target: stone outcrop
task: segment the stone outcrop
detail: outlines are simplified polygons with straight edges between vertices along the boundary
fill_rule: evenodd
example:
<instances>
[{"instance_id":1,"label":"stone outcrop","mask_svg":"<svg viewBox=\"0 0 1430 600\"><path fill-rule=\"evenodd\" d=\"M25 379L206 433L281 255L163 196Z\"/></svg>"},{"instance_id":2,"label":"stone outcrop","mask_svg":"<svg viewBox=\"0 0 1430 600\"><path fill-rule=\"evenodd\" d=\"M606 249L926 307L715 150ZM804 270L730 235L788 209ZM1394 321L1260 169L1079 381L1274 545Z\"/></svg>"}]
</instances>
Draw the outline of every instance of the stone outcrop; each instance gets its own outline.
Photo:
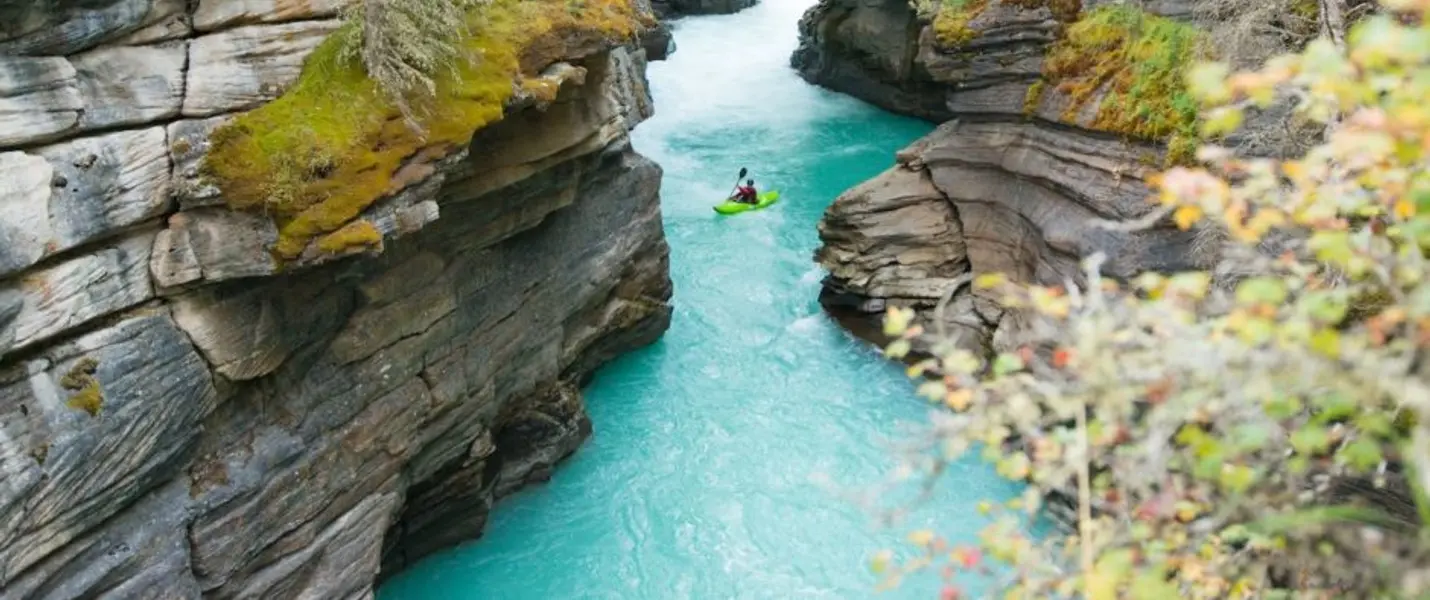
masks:
<instances>
[{"instance_id":1,"label":"stone outcrop","mask_svg":"<svg viewBox=\"0 0 1430 600\"><path fill-rule=\"evenodd\" d=\"M945 123L898 154L897 166L835 199L820 226L823 243L816 258L829 272L821 299L858 332L872 332L865 320L894 305L930 309L947 293L952 295L944 323L962 332L967 346L986 351L1016 342L1016 319L966 287L953 291L963 275L1001 272L1016 280L1051 285L1080 281L1079 259L1099 251L1110 257L1103 270L1118 278L1142 271L1187 268L1197 263L1192 234L1165 222L1137 233L1100 227L1096 221L1126 222L1151 212L1145 178L1160 168L1167 153L1161 144L1103 128L1099 116L1103 102L1119 102L1105 85L1083 94L1049 82L1044 65L1067 16L1055 13L1059 2L1008 0L971 1L968 21L956 25L964 39L951 44L905 0L824 0L808 11L801 23L802 43L791 62L807 80L859 97L890 110ZM1190 9L1187 2L1164 2L1150 8L1164 14L1183 17Z\"/></svg>"},{"instance_id":2,"label":"stone outcrop","mask_svg":"<svg viewBox=\"0 0 1430 600\"><path fill-rule=\"evenodd\" d=\"M641 36L641 42L650 60L663 60L670 54L674 52L676 47L667 21L690 15L732 14L753 6L760 0L650 0L645 3L662 21L657 25Z\"/></svg>"},{"instance_id":3,"label":"stone outcrop","mask_svg":"<svg viewBox=\"0 0 1430 600\"><path fill-rule=\"evenodd\" d=\"M631 149L628 132L652 113L643 51L636 45L572 43L549 64L532 65L529 85L507 103L505 118L479 131L467 148L394 175L391 192L360 215L378 237L359 251L303 258L278 266L269 251L278 234L268 216L231 210L200 170L213 131L236 114L278 97L297 77L307 53L335 26L336 2L253 0L105 0L4 4L0 21L0 598L370 598L375 580L425 555L479 535L493 502L530 482L541 481L592 432L579 387L599 364L658 338L669 324L671 289L658 198L661 169Z\"/></svg>"},{"instance_id":4,"label":"stone outcrop","mask_svg":"<svg viewBox=\"0 0 1430 600\"><path fill-rule=\"evenodd\" d=\"M1168 226L1133 232L1100 228L1093 221L1128 221L1148 213L1147 188L1134 174L1120 176L1114 169L1135 160L1121 141L1034 123L950 122L899 153L897 164L872 180L845 192L831 204L819 226L822 244L815 257L829 272L820 300L858 331L870 331L857 320L880 314L889 306L931 309L948 293L953 297L945 312L947 325L960 332L969 349L980 350L1004 346L998 334L1016 337L1015 315L1005 315L993 300L976 295L966 286L953 293L964 274L1002 273L1015 280L1048 284L1081 283L1080 258L1100 251L1111 257L1103 272L1115 277L1127 277L1144 270L1192 267L1194 234Z\"/></svg>"},{"instance_id":5,"label":"stone outcrop","mask_svg":"<svg viewBox=\"0 0 1430 600\"><path fill-rule=\"evenodd\" d=\"M728 14L737 12L755 5L760 0L651 0L651 4L657 14L663 18L669 18L687 15Z\"/></svg>"}]
</instances>

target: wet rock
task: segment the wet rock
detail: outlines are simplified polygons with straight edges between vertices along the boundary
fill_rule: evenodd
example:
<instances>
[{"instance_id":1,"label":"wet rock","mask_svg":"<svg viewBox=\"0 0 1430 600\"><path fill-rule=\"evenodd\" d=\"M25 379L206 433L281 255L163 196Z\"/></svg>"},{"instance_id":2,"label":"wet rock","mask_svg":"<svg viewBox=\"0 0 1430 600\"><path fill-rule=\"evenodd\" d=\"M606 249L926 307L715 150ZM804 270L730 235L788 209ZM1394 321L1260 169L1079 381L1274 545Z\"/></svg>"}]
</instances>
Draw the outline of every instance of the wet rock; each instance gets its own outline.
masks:
<instances>
[{"instance_id":1,"label":"wet rock","mask_svg":"<svg viewBox=\"0 0 1430 600\"><path fill-rule=\"evenodd\" d=\"M193 16L193 25L195 29L206 32L238 25L321 19L335 16L345 3L341 0L308 0L300 2L281 0L198 0Z\"/></svg>"},{"instance_id":2,"label":"wet rock","mask_svg":"<svg viewBox=\"0 0 1430 600\"><path fill-rule=\"evenodd\" d=\"M37 262L47 251L46 244L51 237L48 209L53 193L54 174L50 163L43 158L21 152L0 152L0 277L15 273Z\"/></svg>"},{"instance_id":3,"label":"wet rock","mask_svg":"<svg viewBox=\"0 0 1430 600\"><path fill-rule=\"evenodd\" d=\"M337 19L239 27L195 38L189 46L189 79L182 112L185 117L202 117L248 109L275 98L299 76L304 58L330 33L341 24Z\"/></svg>"},{"instance_id":4,"label":"wet rock","mask_svg":"<svg viewBox=\"0 0 1430 600\"><path fill-rule=\"evenodd\" d=\"M191 518L191 503L186 482L175 480L142 498L129 508L29 569L6 588L17 597L69 599L99 597L129 598L147 600L201 598L200 589L189 568L187 526Z\"/></svg>"},{"instance_id":5,"label":"wet rock","mask_svg":"<svg viewBox=\"0 0 1430 600\"><path fill-rule=\"evenodd\" d=\"M833 294L858 299L855 307L866 312L879 312L890 306L931 308L958 276L968 272L968 258L961 227L952 206L924 172L898 166L844 193L831 204L819 226L820 235L823 242L815 257L830 273L826 286Z\"/></svg>"},{"instance_id":6,"label":"wet rock","mask_svg":"<svg viewBox=\"0 0 1430 600\"><path fill-rule=\"evenodd\" d=\"M178 115L184 92L186 43L177 41L142 47L111 46L67 58L0 56L0 147L38 144L92 130L142 124Z\"/></svg>"},{"instance_id":7,"label":"wet rock","mask_svg":"<svg viewBox=\"0 0 1430 600\"><path fill-rule=\"evenodd\" d=\"M259 213L236 212L220 208L204 208L181 212L169 218L168 227L160 232L152 250L152 271L155 283L164 288L176 287L205 280L213 282L269 275L277 273L278 265L268 251L278 239L277 230L271 219Z\"/></svg>"},{"instance_id":8,"label":"wet rock","mask_svg":"<svg viewBox=\"0 0 1430 600\"><path fill-rule=\"evenodd\" d=\"M157 217L169 208L169 160L164 146L165 136L163 128L153 127L83 138L37 149L32 152L45 158L64 185L53 187L48 210L52 238L47 241L47 254L61 252Z\"/></svg>"},{"instance_id":9,"label":"wet rock","mask_svg":"<svg viewBox=\"0 0 1430 600\"><path fill-rule=\"evenodd\" d=\"M713 14L728 14L737 12L755 5L759 0L652 0L651 4L657 15L665 18L686 15Z\"/></svg>"},{"instance_id":10,"label":"wet rock","mask_svg":"<svg viewBox=\"0 0 1430 600\"><path fill-rule=\"evenodd\" d=\"M394 518L402 499L396 488L396 481L392 480L382 493L369 495L321 531L313 533L301 552L286 557L249 577L243 587L232 591L234 597L249 598L289 597L294 598L344 598L359 595L372 596L370 577L379 567L382 536Z\"/></svg>"},{"instance_id":11,"label":"wet rock","mask_svg":"<svg viewBox=\"0 0 1430 600\"><path fill-rule=\"evenodd\" d=\"M155 313L126 320L46 351L43 357L10 366L0 373L0 407L6 435L0 446L0 472L5 474L0 490L0 580L9 581L51 553L62 551L51 559L69 563L68 553L83 552L83 545L60 551L85 531L94 528L177 474L197 438L199 421L216 405L217 398L203 363L183 335L163 313ZM137 573L164 566L130 565ZM83 588L93 584L77 578L69 583ZM101 563L87 565L100 571Z\"/></svg>"},{"instance_id":12,"label":"wet rock","mask_svg":"<svg viewBox=\"0 0 1430 600\"><path fill-rule=\"evenodd\" d=\"M963 346L978 352L987 346L987 325L972 312L972 298L953 297L971 269L962 225L949 199L935 186L927 171L899 165L839 196L827 210L818 227L822 243L814 258L828 271L820 299L851 330L876 342L883 342L877 324L860 321L877 321L889 307L913 308L924 313L920 322L929 323L928 313L945 297L952 301L945 326L962 333ZM927 350L921 344L915 351Z\"/></svg>"},{"instance_id":13,"label":"wet rock","mask_svg":"<svg viewBox=\"0 0 1430 600\"><path fill-rule=\"evenodd\" d=\"M84 105L76 80L76 73L69 61L61 57L36 57L8 56L0 50L0 147L34 144L54 139L77 128Z\"/></svg>"},{"instance_id":14,"label":"wet rock","mask_svg":"<svg viewBox=\"0 0 1430 600\"><path fill-rule=\"evenodd\" d=\"M144 21L145 25L129 33L114 39L111 43L117 45L138 46L152 44L157 42L188 37L194 32L188 10L188 0L153 0L149 14Z\"/></svg>"},{"instance_id":15,"label":"wet rock","mask_svg":"<svg viewBox=\"0 0 1430 600\"><path fill-rule=\"evenodd\" d=\"M799 22L800 44L791 57L791 64L802 77L810 82L858 97L889 110L933 120L949 119L953 114L943 105L946 86L933 79L916 60L922 26L909 2L896 0L865 2L857 0L824 0L809 9Z\"/></svg>"},{"instance_id":16,"label":"wet rock","mask_svg":"<svg viewBox=\"0 0 1430 600\"><path fill-rule=\"evenodd\" d=\"M673 35L668 24L662 21L652 28L642 33L640 37L640 44L648 59L654 61L666 60L669 56L675 52L676 46Z\"/></svg>"},{"instance_id":17,"label":"wet rock","mask_svg":"<svg viewBox=\"0 0 1430 600\"><path fill-rule=\"evenodd\" d=\"M140 47L118 46L106 47L72 57L70 61L75 69L77 85L84 110L78 126L86 130L147 123L178 116L184 97L187 42L178 41Z\"/></svg>"},{"instance_id":18,"label":"wet rock","mask_svg":"<svg viewBox=\"0 0 1430 600\"><path fill-rule=\"evenodd\" d=\"M13 322L14 336L12 351L37 343L62 332L81 326L94 319L138 304L153 297L153 293L148 274L148 259L154 232L134 234L112 245L41 270L29 273L19 280L0 281L0 295L8 292L22 297L22 307Z\"/></svg>"},{"instance_id":19,"label":"wet rock","mask_svg":"<svg viewBox=\"0 0 1430 600\"><path fill-rule=\"evenodd\" d=\"M182 34L186 0L93 0L81 2L61 0L38 0L27 2L11 2L0 5L0 56L21 55L66 55L79 52L105 42L146 43L166 39L165 35Z\"/></svg>"},{"instance_id":20,"label":"wet rock","mask_svg":"<svg viewBox=\"0 0 1430 600\"><path fill-rule=\"evenodd\" d=\"M0 355L4 354L14 345L16 334L16 321L24 303L23 295L17 290L0 287Z\"/></svg>"}]
</instances>

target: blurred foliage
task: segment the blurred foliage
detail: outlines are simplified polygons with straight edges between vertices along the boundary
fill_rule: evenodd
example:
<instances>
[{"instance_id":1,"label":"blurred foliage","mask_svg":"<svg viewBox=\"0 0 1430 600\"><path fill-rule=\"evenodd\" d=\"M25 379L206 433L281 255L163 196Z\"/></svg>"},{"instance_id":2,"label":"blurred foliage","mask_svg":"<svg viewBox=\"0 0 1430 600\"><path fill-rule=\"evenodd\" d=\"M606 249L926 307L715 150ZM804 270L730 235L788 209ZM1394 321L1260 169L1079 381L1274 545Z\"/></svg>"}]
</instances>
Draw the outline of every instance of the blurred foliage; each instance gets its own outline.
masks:
<instances>
[{"instance_id":1,"label":"blurred foliage","mask_svg":"<svg viewBox=\"0 0 1430 600\"><path fill-rule=\"evenodd\" d=\"M1003 476L1029 485L1021 498L979 507L991 520L977 547L955 547L928 530L908 537L923 552L907 563L881 552L872 567L891 582L913 570L938 569L948 581L944 598L961 597L960 578L994 563L1005 565L999 593L1008 598L1400 598L1430 594L1430 547L1425 544L1426 487L1430 477L1430 424L1418 417L1430 409L1430 285L1425 280L1430 231L1430 32L1425 22L1430 0L1383 0L1380 11L1355 24L1342 47L1321 38L1297 53L1277 55L1258 70L1234 73L1227 64L1198 64L1189 71L1187 87L1201 107L1200 128L1213 137L1238 130L1245 111L1290 97L1299 113L1326 126L1326 136L1300 159L1239 158L1231 149L1203 145L1197 152L1198 168L1175 167L1154 178L1153 221L1169 218L1180 227L1222 229L1225 246L1213 271L1152 274L1117 283L1098 275L1103 256L1087 258L1085 285L1036 286L983 274L971 286L1026 317L1011 351L987 358L958 349L954 339L933 339L933 357L910 366L921 396L942 407L931 425L932 441L907 464L936 475L951 461L976 452ZM1047 506L1049 497L1070 500L1074 516L1064 532L1032 538L1020 521ZM891 357L904 356L915 338L930 337L907 310L891 309L884 319Z\"/></svg>"}]
</instances>

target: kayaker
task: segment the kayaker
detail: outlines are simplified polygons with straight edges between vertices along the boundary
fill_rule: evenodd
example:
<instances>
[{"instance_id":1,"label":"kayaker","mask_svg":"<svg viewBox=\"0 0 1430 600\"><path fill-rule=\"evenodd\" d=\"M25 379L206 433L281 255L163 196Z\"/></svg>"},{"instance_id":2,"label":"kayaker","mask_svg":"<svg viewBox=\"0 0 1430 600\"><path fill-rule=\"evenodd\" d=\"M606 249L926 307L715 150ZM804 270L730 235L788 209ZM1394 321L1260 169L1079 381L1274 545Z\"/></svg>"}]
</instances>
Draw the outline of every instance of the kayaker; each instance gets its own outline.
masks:
<instances>
[{"instance_id":1,"label":"kayaker","mask_svg":"<svg viewBox=\"0 0 1430 600\"><path fill-rule=\"evenodd\" d=\"M755 187L755 183L753 179L747 179L745 186L737 186L737 192L734 198L735 201L750 204L758 204L758 195Z\"/></svg>"}]
</instances>

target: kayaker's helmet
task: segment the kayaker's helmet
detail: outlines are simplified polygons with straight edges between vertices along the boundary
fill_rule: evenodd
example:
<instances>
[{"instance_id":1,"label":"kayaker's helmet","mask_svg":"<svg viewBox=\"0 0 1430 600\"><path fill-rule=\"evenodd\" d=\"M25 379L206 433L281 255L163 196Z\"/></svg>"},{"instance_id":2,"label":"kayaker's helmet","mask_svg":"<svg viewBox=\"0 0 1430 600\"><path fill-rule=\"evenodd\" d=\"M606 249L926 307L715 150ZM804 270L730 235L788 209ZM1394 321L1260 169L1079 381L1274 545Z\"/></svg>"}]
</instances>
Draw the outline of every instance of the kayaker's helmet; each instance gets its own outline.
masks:
<instances>
[{"instance_id":1,"label":"kayaker's helmet","mask_svg":"<svg viewBox=\"0 0 1430 600\"><path fill-rule=\"evenodd\" d=\"M752 179L748 179L746 183L747 185L748 186L754 186L754 180Z\"/></svg>"}]
</instances>

